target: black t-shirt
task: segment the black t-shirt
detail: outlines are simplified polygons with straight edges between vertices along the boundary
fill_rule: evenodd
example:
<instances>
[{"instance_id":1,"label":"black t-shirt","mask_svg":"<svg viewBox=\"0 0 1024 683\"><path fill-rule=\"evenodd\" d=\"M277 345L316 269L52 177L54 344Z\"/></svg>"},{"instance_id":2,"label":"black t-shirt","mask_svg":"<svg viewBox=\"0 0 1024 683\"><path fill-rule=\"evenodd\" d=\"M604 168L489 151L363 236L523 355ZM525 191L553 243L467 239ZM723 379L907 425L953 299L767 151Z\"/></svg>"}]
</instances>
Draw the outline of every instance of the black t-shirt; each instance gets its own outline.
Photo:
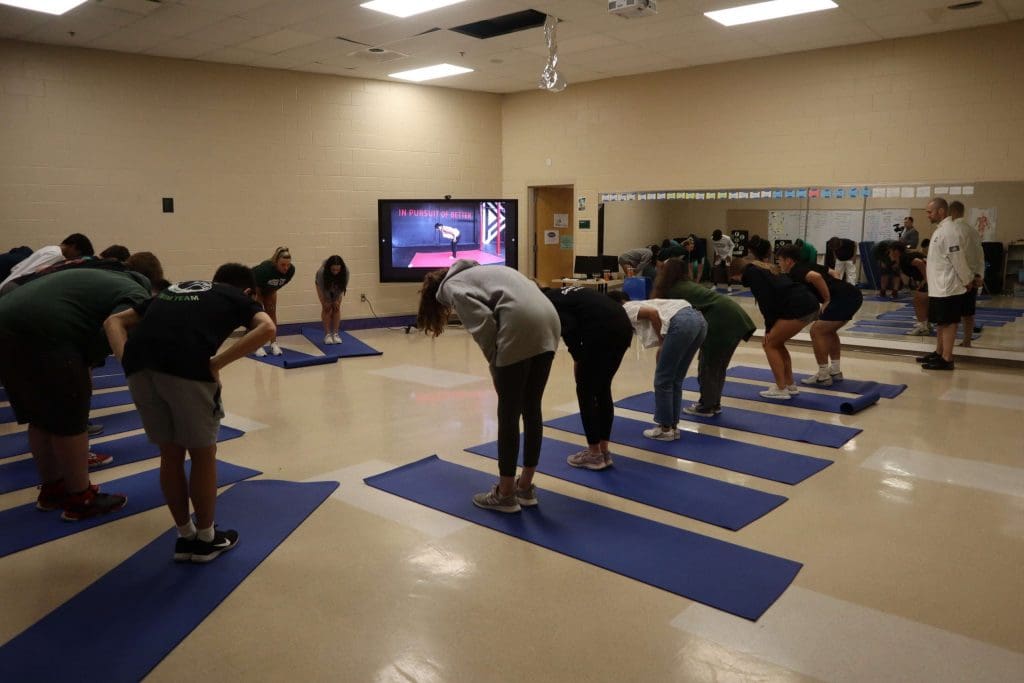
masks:
<instances>
[{"instance_id":1,"label":"black t-shirt","mask_svg":"<svg viewBox=\"0 0 1024 683\"><path fill-rule=\"evenodd\" d=\"M770 329L778 319L793 319L800 318L813 312L818 308L818 302L806 287L797 283L787 275L773 273L769 270L751 263L745 267L742 273L742 284L750 288L761 312L765 320L766 328Z\"/></svg>"},{"instance_id":2,"label":"black t-shirt","mask_svg":"<svg viewBox=\"0 0 1024 683\"><path fill-rule=\"evenodd\" d=\"M239 327L249 325L255 315L263 308L237 288L225 284L202 281L188 281L171 285L154 298L134 307L143 319L131 333L125 348L123 365L128 375L143 369L150 369L188 379L211 382L213 378L209 370L209 361L229 335Z\"/></svg>"},{"instance_id":3,"label":"black t-shirt","mask_svg":"<svg viewBox=\"0 0 1024 683\"><path fill-rule=\"evenodd\" d=\"M823 301L817 288L807 281L807 274L812 271L818 273L823 278L828 289L832 300L851 300L857 297L859 292L855 286L845 281L832 277L827 268L821 265L797 262L788 274L794 282L805 284L809 290L819 302Z\"/></svg>"},{"instance_id":4,"label":"black t-shirt","mask_svg":"<svg viewBox=\"0 0 1024 683\"><path fill-rule=\"evenodd\" d=\"M901 254L899 265L901 272L914 280L923 280L924 276L912 262L917 259L924 259L923 254L917 252L909 251Z\"/></svg>"},{"instance_id":5,"label":"black t-shirt","mask_svg":"<svg viewBox=\"0 0 1024 683\"><path fill-rule=\"evenodd\" d=\"M554 306L559 316L562 336L571 355L577 361L589 353L627 348L631 343L633 328L623 306L606 295L589 288L570 286L560 289L546 289L545 293Z\"/></svg>"}]
</instances>

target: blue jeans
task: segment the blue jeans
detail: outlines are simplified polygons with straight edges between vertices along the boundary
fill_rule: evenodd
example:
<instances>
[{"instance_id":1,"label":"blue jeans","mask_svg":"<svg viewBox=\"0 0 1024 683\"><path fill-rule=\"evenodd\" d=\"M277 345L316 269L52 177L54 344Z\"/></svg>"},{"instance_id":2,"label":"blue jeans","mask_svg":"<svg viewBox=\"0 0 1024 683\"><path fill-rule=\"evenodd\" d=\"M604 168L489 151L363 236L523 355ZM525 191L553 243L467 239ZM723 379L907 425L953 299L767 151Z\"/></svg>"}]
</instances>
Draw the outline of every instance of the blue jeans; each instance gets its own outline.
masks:
<instances>
[{"instance_id":1,"label":"blue jeans","mask_svg":"<svg viewBox=\"0 0 1024 683\"><path fill-rule=\"evenodd\" d=\"M678 423L682 406L682 383L693 359L705 339L707 331L707 324L701 313L691 307L682 309L671 318L661 348L654 375L655 410L654 419L661 426L675 427Z\"/></svg>"}]
</instances>

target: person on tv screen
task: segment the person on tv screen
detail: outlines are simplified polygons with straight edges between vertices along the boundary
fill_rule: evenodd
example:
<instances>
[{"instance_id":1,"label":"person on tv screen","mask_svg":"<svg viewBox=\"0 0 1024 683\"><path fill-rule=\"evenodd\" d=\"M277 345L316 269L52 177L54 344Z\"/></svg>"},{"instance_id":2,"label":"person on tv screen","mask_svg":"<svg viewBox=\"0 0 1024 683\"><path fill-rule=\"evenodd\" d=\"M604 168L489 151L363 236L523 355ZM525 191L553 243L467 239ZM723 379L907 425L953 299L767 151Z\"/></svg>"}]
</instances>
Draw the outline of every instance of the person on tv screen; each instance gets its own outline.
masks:
<instances>
[{"instance_id":1,"label":"person on tv screen","mask_svg":"<svg viewBox=\"0 0 1024 683\"><path fill-rule=\"evenodd\" d=\"M461 233L457 228L439 223L435 223L435 229L445 239L450 240L452 255L451 253L453 259L457 258L457 244Z\"/></svg>"}]
</instances>

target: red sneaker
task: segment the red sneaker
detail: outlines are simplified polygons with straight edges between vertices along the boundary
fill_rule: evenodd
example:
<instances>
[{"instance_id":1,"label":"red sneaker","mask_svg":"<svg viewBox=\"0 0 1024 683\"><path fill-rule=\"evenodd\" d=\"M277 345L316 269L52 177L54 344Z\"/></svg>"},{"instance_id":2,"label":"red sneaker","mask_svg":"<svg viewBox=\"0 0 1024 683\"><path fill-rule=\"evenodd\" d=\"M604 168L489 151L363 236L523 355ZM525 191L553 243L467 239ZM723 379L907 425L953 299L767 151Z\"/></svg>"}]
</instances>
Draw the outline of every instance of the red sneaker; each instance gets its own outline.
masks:
<instances>
[{"instance_id":1,"label":"red sneaker","mask_svg":"<svg viewBox=\"0 0 1024 683\"><path fill-rule=\"evenodd\" d=\"M38 487L40 491L37 499L36 506L39 511L51 511L61 507L63 501L66 495L63 478L52 482L44 483Z\"/></svg>"},{"instance_id":2,"label":"red sneaker","mask_svg":"<svg viewBox=\"0 0 1024 683\"><path fill-rule=\"evenodd\" d=\"M77 521L100 515L118 511L124 507L127 501L127 497L120 494L112 494L100 493L97 486L92 486L80 493L70 493L65 496L62 504L63 510L61 518L66 521Z\"/></svg>"},{"instance_id":3,"label":"red sneaker","mask_svg":"<svg viewBox=\"0 0 1024 683\"><path fill-rule=\"evenodd\" d=\"M88 468L92 469L105 466L112 464L113 460L112 455L90 452L88 454Z\"/></svg>"}]
</instances>

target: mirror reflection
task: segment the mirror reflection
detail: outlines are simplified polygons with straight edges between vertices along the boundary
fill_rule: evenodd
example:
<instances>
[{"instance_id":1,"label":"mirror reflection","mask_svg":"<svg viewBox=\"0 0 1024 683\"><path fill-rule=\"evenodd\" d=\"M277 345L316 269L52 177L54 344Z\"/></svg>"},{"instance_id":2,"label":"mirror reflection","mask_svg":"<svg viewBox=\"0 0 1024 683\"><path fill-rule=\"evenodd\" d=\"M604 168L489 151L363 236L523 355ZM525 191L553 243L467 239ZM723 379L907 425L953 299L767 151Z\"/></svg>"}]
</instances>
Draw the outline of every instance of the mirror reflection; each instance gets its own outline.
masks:
<instances>
[{"instance_id":1,"label":"mirror reflection","mask_svg":"<svg viewBox=\"0 0 1024 683\"><path fill-rule=\"evenodd\" d=\"M981 235L984 254L984 285L978 301L979 311L971 344L980 349L1024 351L1024 324L1019 317L986 315L984 308L1024 308L1024 211L1021 207L1024 182L987 182L972 185L873 187L869 197L836 197L834 188L811 189L806 198L752 199L608 201L604 203L603 254L616 255L655 245L695 238L696 248L690 251L694 275L708 286L715 284L713 231L720 230L732 239L739 253L748 238L756 234L779 246L800 240L815 248L817 260L864 289L865 304L844 331L844 339L855 345L859 339L872 339L875 346L884 341L920 342L924 348L935 340L918 324L913 303L913 290L918 287L910 272L893 263L889 242L904 241L913 258L926 258L931 235L937 227L930 222L925 208L933 195L963 203L963 219ZM761 321L753 301L746 292L734 291L756 322ZM856 244L852 260L827 248L832 237L832 247L849 246L848 240Z\"/></svg>"}]
</instances>

